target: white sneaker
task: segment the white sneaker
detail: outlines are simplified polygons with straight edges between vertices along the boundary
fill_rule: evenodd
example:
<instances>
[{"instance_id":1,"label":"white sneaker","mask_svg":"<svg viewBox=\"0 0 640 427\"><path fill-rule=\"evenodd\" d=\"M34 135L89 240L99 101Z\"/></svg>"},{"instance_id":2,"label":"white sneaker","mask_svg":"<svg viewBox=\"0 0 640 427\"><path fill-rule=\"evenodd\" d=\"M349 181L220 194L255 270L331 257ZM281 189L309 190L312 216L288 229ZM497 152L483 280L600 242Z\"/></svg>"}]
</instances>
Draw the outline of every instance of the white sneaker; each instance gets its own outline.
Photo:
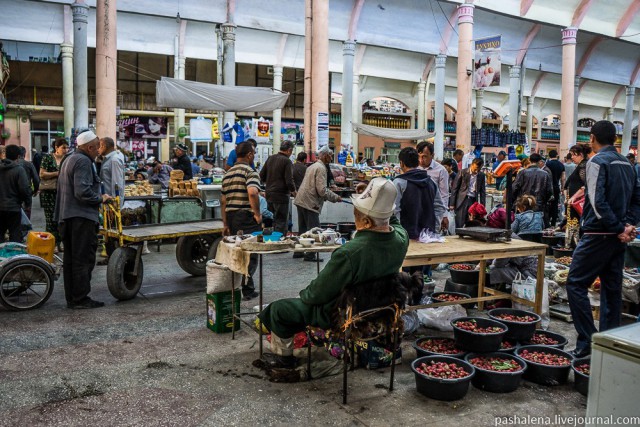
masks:
<instances>
[{"instance_id":1,"label":"white sneaker","mask_svg":"<svg viewBox=\"0 0 640 427\"><path fill-rule=\"evenodd\" d=\"M144 241L143 246L142 253L143 255L148 254L149 254L152 252L148 249L148 245L146 241Z\"/></svg>"}]
</instances>

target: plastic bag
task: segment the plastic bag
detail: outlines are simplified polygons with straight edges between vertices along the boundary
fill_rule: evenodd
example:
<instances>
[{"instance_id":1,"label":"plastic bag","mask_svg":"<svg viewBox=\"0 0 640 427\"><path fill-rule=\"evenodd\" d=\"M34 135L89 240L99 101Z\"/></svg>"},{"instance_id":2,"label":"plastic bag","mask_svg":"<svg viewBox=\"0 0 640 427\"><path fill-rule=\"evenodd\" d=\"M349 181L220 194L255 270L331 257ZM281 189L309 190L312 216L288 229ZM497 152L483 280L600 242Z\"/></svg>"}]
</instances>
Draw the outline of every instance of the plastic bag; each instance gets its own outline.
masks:
<instances>
[{"instance_id":1,"label":"plastic bag","mask_svg":"<svg viewBox=\"0 0 640 427\"><path fill-rule=\"evenodd\" d=\"M444 243L445 241L444 237L441 235L437 233L435 233L428 229L423 229L425 230L422 230L418 239L419 242L424 243Z\"/></svg>"},{"instance_id":2,"label":"plastic bag","mask_svg":"<svg viewBox=\"0 0 640 427\"><path fill-rule=\"evenodd\" d=\"M32 225L29 219L24 210L21 210L21 220L20 229L23 240L26 238L30 230L32 230Z\"/></svg>"},{"instance_id":3,"label":"plastic bag","mask_svg":"<svg viewBox=\"0 0 640 427\"><path fill-rule=\"evenodd\" d=\"M448 219L449 223L448 230L448 235L455 235L456 226L455 217L455 212L451 211L446 211L445 215Z\"/></svg>"},{"instance_id":4,"label":"plastic bag","mask_svg":"<svg viewBox=\"0 0 640 427\"><path fill-rule=\"evenodd\" d=\"M404 334L406 335L414 333L418 329L420 325L420 321L418 315L415 311L406 312L402 314L402 318L404 325Z\"/></svg>"},{"instance_id":5,"label":"plastic bag","mask_svg":"<svg viewBox=\"0 0 640 427\"><path fill-rule=\"evenodd\" d=\"M536 279L529 276L525 280L520 273L518 273L512 283L512 295L524 299L531 301L535 301L536 283L537 285ZM550 322L549 305L549 285L550 281L548 279L544 279L544 283L542 295L542 305L541 322L542 328L546 330L548 327ZM513 307L517 309L531 311L532 307L514 302Z\"/></svg>"},{"instance_id":6,"label":"plastic bag","mask_svg":"<svg viewBox=\"0 0 640 427\"><path fill-rule=\"evenodd\" d=\"M640 303L640 295L639 291L640 285L640 281L632 276L624 272L623 277L622 292L623 296L632 302L636 304Z\"/></svg>"},{"instance_id":7,"label":"plastic bag","mask_svg":"<svg viewBox=\"0 0 640 427\"><path fill-rule=\"evenodd\" d=\"M465 317L467 314L466 310L460 305L450 305L452 306L447 306L432 308L428 308L417 310L417 314L421 324L426 327L433 328L443 331L452 331L453 329L450 323L451 320L461 317Z\"/></svg>"}]
</instances>

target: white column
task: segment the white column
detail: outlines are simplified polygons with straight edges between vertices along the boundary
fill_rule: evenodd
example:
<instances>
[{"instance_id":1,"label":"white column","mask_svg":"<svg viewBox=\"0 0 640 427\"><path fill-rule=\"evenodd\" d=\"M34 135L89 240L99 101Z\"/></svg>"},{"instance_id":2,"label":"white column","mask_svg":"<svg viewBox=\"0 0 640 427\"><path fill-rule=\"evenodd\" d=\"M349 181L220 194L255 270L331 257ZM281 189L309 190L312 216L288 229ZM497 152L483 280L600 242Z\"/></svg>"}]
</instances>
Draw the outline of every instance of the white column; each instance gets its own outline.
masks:
<instances>
[{"instance_id":1,"label":"white column","mask_svg":"<svg viewBox=\"0 0 640 427\"><path fill-rule=\"evenodd\" d=\"M362 123L362 109L360 101L359 103L360 83L360 76L354 73L352 83L352 121L356 123ZM353 145L355 149L359 149L359 136L352 128L352 136L351 140ZM357 151L354 151L355 156L358 157ZM343 100L343 106L345 105Z\"/></svg>"},{"instance_id":2,"label":"white column","mask_svg":"<svg viewBox=\"0 0 640 427\"><path fill-rule=\"evenodd\" d=\"M445 111L444 107L445 87L445 76L446 60L447 56L443 54L439 54L436 58L435 66L436 72L435 103L434 129L435 133L434 142L434 154L436 159L442 159L444 154L444 117Z\"/></svg>"},{"instance_id":3,"label":"white column","mask_svg":"<svg viewBox=\"0 0 640 427\"><path fill-rule=\"evenodd\" d=\"M632 86L626 86L626 102L622 140L621 154L625 155L629 152L631 141L631 136L633 124L633 114L635 91L636 88Z\"/></svg>"},{"instance_id":4,"label":"white column","mask_svg":"<svg viewBox=\"0 0 640 427\"><path fill-rule=\"evenodd\" d=\"M476 89L476 107L475 126L477 129L481 129L482 125L483 102L483 98L484 90L482 89Z\"/></svg>"},{"instance_id":5,"label":"white column","mask_svg":"<svg viewBox=\"0 0 640 427\"><path fill-rule=\"evenodd\" d=\"M64 133L65 137L70 137L74 124L74 102L73 79L73 46L70 44L61 44L62 67L63 89L64 128Z\"/></svg>"},{"instance_id":6,"label":"white column","mask_svg":"<svg viewBox=\"0 0 640 427\"><path fill-rule=\"evenodd\" d=\"M527 99L526 122L526 131L527 141L529 142L529 146L531 146L532 137L533 123L533 109L534 97L530 96Z\"/></svg>"},{"instance_id":7,"label":"white column","mask_svg":"<svg viewBox=\"0 0 640 427\"><path fill-rule=\"evenodd\" d=\"M464 3L457 6L458 14L458 50L457 75L456 146L466 152L471 146L471 102L472 74L468 72L472 68L473 58L473 53L472 49L473 39L473 19L475 6L470 3ZM437 143L442 144L442 139ZM438 156L438 150L435 155Z\"/></svg>"},{"instance_id":8,"label":"white column","mask_svg":"<svg viewBox=\"0 0 640 427\"><path fill-rule=\"evenodd\" d=\"M607 109L606 120L613 122L614 108L609 108Z\"/></svg>"},{"instance_id":9,"label":"white column","mask_svg":"<svg viewBox=\"0 0 640 427\"><path fill-rule=\"evenodd\" d=\"M235 33L236 25L229 23L225 23L221 25L224 51L223 54L223 75L224 85L231 86L236 86L235 65ZM227 123L234 124L235 122L235 112L225 112L223 123L220 129ZM234 147L229 147L229 152Z\"/></svg>"},{"instance_id":10,"label":"white column","mask_svg":"<svg viewBox=\"0 0 640 427\"><path fill-rule=\"evenodd\" d=\"M272 149L274 154L280 150L281 138L281 125L282 109L277 109L273 111L273 132L272 139L273 137ZM273 88L277 90L282 90L283 68L281 65L275 65L273 68Z\"/></svg>"},{"instance_id":11,"label":"white column","mask_svg":"<svg viewBox=\"0 0 640 427\"><path fill-rule=\"evenodd\" d=\"M575 100L574 98L576 62L576 41L578 29L574 27L568 27L561 30L562 32L562 80L560 130L560 157L566 156L570 147L576 143L574 139L572 143L574 129L576 125L573 112Z\"/></svg>"},{"instance_id":12,"label":"white column","mask_svg":"<svg viewBox=\"0 0 640 427\"><path fill-rule=\"evenodd\" d=\"M348 40L343 43L343 62L342 85L341 124L341 144L352 146L356 162L358 153L357 140L352 140L352 119L353 111L352 107L353 89L354 61L355 48L356 44L355 41Z\"/></svg>"},{"instance_id":13,"label":"white column","mask_svg":"<svg viewBox=\"0 0 640 427\"><path fill-rule=\"evenodd\" d=\"M574 83L574 117L573 136L570 142L570 148L577 143L577 132L578 110L579 92L579 88L581 77L576 75Z\"/></svg>"},{"instance_id":14,"label":"white column","mask_svg":"<svg viewBox=\"0 0 640 427\"><path fill-rule=\"evenodd\" d=\"M426 127L425 105L426 101L425 94L426 86L426 82L421 80L418 84L418 114L417 112L418 118L418 129L425 129Z\"/></svg>"},{"instance_id":15,"label":"white column","mask_svg":"<svg viewBox=\"0 0 640 427\"><path fill-rule=\"evenodd\" d=\"M88 85L87 62L87 34L88 12L89 7L82 0L72 4L74 36L73 53L73 80L74 112L74 126L76 129L88 127Z\"/></svg>"},{"instance_id":16,"label":"white column","mask_svg":"<svg viewBox=\"0 0 640 427\"><path fill-rule=\"evenodd\" d=\"M185 80L185 68L186 58L183 56L178 56L178 71L177 78L181 80ZM181 127L185 127L185 109L179 108L176 111L176 117L177 121L176 126L178 131ZM176 143L178 141L177 134L176 132L176 139ZM182 141L182 139L179 140Z\"/></svg>"},{"instance_id":17,"label":"white column","mask_svg":"<svg viewBox=\"0 0 640 427\"><path fill-rule=\"evenodd\" d=\"M510 85L509 108L509 130L519 130L520 120L519 101L520 79L520 66L515 65L510 68L509 78L510 76Z\"/></svg>"},{"instance_id":18,"label":"white column","mask_svg":"<svg viewBox=\"0 0 640 427\"><path fill-rule=\"evenodd\" d=\"M224 63L223 50L224 52L222 37L222 31L220 26L216 26L216 48L217 52L216 63L216 82L219 86L223 84L223 61ZM224 113L219 111L217 115L218 121L218 129L219 135L218 146L218 150L216 162L219 166L223 166L223 160L226 156L225 144L223 138L222 130L225 124L224 119Z\"/></svg>"}]
</instances>

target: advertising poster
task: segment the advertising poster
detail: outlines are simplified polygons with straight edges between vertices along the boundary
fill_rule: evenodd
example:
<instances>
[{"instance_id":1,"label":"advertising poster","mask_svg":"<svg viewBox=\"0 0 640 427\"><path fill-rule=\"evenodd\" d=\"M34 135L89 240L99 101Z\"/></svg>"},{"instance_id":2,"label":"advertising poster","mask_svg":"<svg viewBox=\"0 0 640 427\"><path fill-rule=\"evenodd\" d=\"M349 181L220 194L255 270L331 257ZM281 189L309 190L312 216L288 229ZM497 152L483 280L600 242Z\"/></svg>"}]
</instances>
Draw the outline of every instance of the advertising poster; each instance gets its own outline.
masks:
<instances>
[{"instance_id":1,"label":"advertising poster","mask_svg":"<svg viewBox=\"0 0 640 427\"><path fill-rule=\"evenodd\" d=\"M317 115L316 143L317 149L329 144L329 114L326 112L318 112Z\"/></svg>"},{"instance_id":2,"label":"advertising poster","mask_svg":"<svg viewBox=\"0 0 640 427\"><path fill-rule=\"evenodd\" d=\"M473 81L473 89L486 88L492 86L500 86L501 62L501 35L475 40L475 53Z\"/></svg>"},{"instance_id":3,"label":"advertising poster","mask_svg":"<svg viewBox=\"0 0 640 427\"><path fill-rule=\"evenodd\" d=\"M261 117L252 119L252 124L251 124L253 136L258 143L269 143L271 131L270 132L271 125L270 121Z\"/></svg>"},{"instance_id":4,"label":"advertising poster","mask_svg":"<svg viewBox=\"0 0 640 427\"><path fill-rule=\"evenodd\" d=\"M123 118L117 121L117 138L121 140L126 140L131 138L160 139L166 138L167 128L167 117L129 117L127 118Z\"/></svg>"},{"instance_id":5,"label":"advertising poster","mask_svg":"<svg viewBox=\"0 0 640 427\"><path fill-rule=\"evenodd\" d=\"M146 158L146 144L145 140L138 139L134 139L131 143L131 149L133 153L136 160L141 160Z\"/></svg>"},{"instance_id":6,"label":"advertising poster","mask_svg":"<svg viewBox=\"0 0 640 427\"><path fill-rule=\"evenodd\" d=\"M189 129L190 133L190 138L191 142L208 142L212 141L212 122L210 119L206 119L202 117L198 117L190 120L190 125Z\"/></svg>"}]
</instances>

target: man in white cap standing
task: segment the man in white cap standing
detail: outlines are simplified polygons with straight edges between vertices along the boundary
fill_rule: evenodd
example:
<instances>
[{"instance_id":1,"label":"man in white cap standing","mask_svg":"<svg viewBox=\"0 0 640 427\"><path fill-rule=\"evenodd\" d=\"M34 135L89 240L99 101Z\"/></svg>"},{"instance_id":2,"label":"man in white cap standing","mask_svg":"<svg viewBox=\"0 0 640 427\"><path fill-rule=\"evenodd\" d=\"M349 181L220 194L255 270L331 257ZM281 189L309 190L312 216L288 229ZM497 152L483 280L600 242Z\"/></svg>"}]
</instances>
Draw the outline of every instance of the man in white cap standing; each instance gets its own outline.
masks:
<instances>
[{"instance_id":1,"label":"man in white cap standing","mask_svg":"<svg viewBox=\"0 0 640 427\"><path fill-rule=\"evenodd\" d=\"M293 337L296 333L304 330L308 325L328 329L331 325L331 315L335 308L336 301L345 288L357 284L366 283L398 272L404 260L408 248L409 240L408 234L393 215L397 191L393 183L383 178L374 178L363 191L352 198L357 233L353 239L332 253L330 261L309 286L300 292L300 298L283 299L273 302L260 313L259 317L263 323L271 332L271 349L273 354L269 353L263 360L272 367L281 368L295 368L296 359L293 355Z\"/></svg>"},{"instance_id":2,"label":"man in white cap standing","mask_svg":"<svg viewBox=\"0 0 640 427\"><path fill-rule=\"evenodd\" d=\"M95 264L98 241L99 215L99 205L112 199L111 195L101 194L100 180L97 174L94 162L99 150L99 138L91 131L86 131L77 136L77 150L63 162L58 179L58 188L54 215L54 219L59 225L59 229L65 249L63 261L63 270L65 294L68 309L87 309L101 307L104 303L93 300L88 296L91 290L91 275Z\"/></svg>"},{"instance_id":3,"label":"man in white cap standing","mask_svg":"<svg viewBox=\"0 0 640 427\"><path fill-rule=\"evenodd\" d=\"M315 227L320 227L320 215L324 201L327 200L334 203L342 201L341 197L336 194L329 189L329 183L331 178L328 166L331 162L333 158L333 152L329 147L325 145L318 150L318 160L307 169L304 178L295 198L293 203L297 206L299 234L301 234ZM305 253L304 258L307 261L316 261L315 254L311 253Z\"/></svg>"}]
</instances>

